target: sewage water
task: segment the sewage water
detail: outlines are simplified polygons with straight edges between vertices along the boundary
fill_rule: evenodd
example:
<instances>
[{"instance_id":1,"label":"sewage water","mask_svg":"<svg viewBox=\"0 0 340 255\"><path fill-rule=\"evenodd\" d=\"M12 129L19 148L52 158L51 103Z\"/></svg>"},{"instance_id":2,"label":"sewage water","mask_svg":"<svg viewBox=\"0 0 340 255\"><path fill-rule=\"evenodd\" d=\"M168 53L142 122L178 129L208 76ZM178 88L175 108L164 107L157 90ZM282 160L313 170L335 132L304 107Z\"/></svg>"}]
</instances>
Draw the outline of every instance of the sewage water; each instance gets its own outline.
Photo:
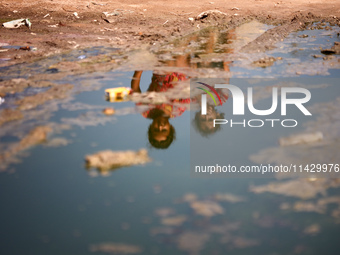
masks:
<instances>
[{"instance_id":1,"label":"sewage water","mask_svg":"<svg viewBox=\"0 0 340 255\"><path fill-rule=\"evenodd\" d=\"M216 144L220 141L230 159L250 165L263 163L282 164L299 163L301 159L309 160L310 155L318 155L328 163L339 163L339 89L338 55L328 60L314 58L312 54L320 54L319 47L330 48L336 40L339 28L335 27L331 31L315 30L292 33L269 52L244 55L233 49L246 44L272 27L254 23L233 32L232 36L226 31L203 34L205 41L198 43L203 38L192 36L186 43L197 46L198 52L184 54L176 45L163 47L178 52L170 56L163 48L157 56L162 62L136 71L127 65L112 71L67 76L54 82L71 84L75 87L66 97L49 101L25 111L23 119L3 124L0 131L1 145L2 163L0 183L1 195L1 254L298 254L338 254L340 210L339 177L325 178L272 176L264 178L244 176L236 178L197 178L190 173L193 139ZM303 118L295 130L265 128L259 131L242 131L225 127L212 133L194 123L197 105L182 100L188 98L189 82L195 78L217 78L235 84L245 84L240 78L248 78L247 83L253 83L258 108L266 109L271 104L270 87L291 84L309 89L313 96L307 107L314 115L310 118ZM119 151L136 150L147 149L151 162L141 165L121 167L110 170L86 167L85 156L105 150ZM172 116L168 120L175 131L175 138L166 149L157 149L149 143L149 128L162 124L164 112ZM320 131L324 134L324 142L298 147L280 147L277 139L297 133ZM141 92L158 91L146 97L136 96L133 101L111 102L105 100L105 88L122 87L140 88ZM39 126L49 126L52 130L42 144L26 148L22 142L33 128ZM48 89L30 88L7 97L1 108L14 108L16 100L43 92ZM251 63L265 56L282 57L270 66L258 68ZM25 77L25 73L14 75L16 67L9 67L3 79ZM115 107L116 114L107 117L101 112L105 107ZM162 134L152 135L155 140L162 140L168 133L169 125ZM37 62L35 66L38 73L49 65ZM136 58L148 54L128 56L135 62L144 60ZM219 138L228 131L228 142ZM296 108L292 116L298 118L299 112ZM135 83L137 75L141 75L139 84ZM247 40L247 31L253 31ZM309 36L300 38L301 33ZM18 144L25 147L20 151ZM175 80L183 80L176 85ZM156 115L161 110L163 115Z\"/></svg>"}]
</instances>

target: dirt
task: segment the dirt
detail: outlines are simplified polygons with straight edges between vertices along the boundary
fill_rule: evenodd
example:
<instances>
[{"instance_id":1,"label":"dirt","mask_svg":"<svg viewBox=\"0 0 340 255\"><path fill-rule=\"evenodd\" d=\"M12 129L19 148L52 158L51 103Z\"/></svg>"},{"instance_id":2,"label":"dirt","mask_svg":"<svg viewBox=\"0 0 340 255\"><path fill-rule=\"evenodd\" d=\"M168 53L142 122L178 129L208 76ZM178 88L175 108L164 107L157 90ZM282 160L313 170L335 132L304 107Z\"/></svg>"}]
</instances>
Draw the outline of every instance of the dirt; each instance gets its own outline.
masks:
<instances>
[{"instance_id":1,"label":"dirt","mask_svg":"<svg viewBox=\"0 0 340 255\"><path fill-rule=\"evenodd\" d=\"M109 46L124 49L133 49L164 42L207 26L216 25L232 28L249 19L255 19L273 24L283 24L281 30L267 33L261 38L263 43L269 37L280 40L288 33L301 27L310 21L328 21L338 25L340 21L340 2L335 0L330 1L320 0L309 1L305 0L288 2L268 0L242 0L235 2L226 2L222 0L204 1L185 1L181 0L165 1L128 0L130 1L104 0L85 1L77 0L43 0L34 2L26 0L3 0L0 4L0 23L22 18L29 18L32 24L31 30L24 26L14 29L0 28L0 45L19 46L14 48L0 50L0 66L33 61L42 57L55 54L69 50L97 46ZM256 42L242 49L246 52L267 49L272 46ZM107 19L103 12L114 13ZM206 15L197 16L206 11L211 11Z\"/></svg>"}]
</instances>

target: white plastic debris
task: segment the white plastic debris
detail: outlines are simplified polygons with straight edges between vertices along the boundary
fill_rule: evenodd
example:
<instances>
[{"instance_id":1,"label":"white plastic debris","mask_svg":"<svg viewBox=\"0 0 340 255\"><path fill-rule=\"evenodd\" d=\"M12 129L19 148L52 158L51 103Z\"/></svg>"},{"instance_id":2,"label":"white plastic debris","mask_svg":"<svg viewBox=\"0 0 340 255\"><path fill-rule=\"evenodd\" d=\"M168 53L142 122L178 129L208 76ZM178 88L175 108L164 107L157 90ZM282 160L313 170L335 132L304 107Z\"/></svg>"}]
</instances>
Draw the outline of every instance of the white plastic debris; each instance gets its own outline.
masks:
<instances>
[{"instance_id":1,"label":"white plastic debris","mask_svg":"<svg viewBox=\"0 0 340 255\"><path fill-rule=\"evenodd\" d=\"M234 7L230 10L240 10L240 8L236 7Z\"/></svg>"},{"instance_id":2,"label":"white plastic debris","mask_svg":"<svg viewBox=\"0 0 340 255\"><path fill-rule=\"evenodd\" d=\"M73 15L77 18L79 19L81 17L79 17L77 12L74 12Z\"/></svg>"},{"instance_id":3,"label":"white plastic debris","mask_svg":"<svg viewBox=\"0 0 340 255\"><path fill-rule=\"evenodd\" d=\"M192 22L194 21L194 18L190 17L187 19Z\"/></svg>"},{"instance_id":4,"label":"white plastic debris","mask_svg":"<svg viewBox=\"0 0 340 255\"><path fill-rule=\"evenodd\" d=\"M320 132L316 132L312 133L305 133L301 134L293 135L289 137L280 138L279 140L280 146L286 146L302 144L317 142L323 140L323 134Z\"/></svg>"},{"instance_id":5,"label":"white plastic debris","mask_svg":"<svg viewBox=\"0 0 340 255\"><path fill-rule=\"evenodd\" d=\"M227 16L229 15L225 13L218 10L207 10L209 11L205 11L201 13L198 16L197 14L196 20L199 20L207 17L211 15L222 15Z\"/></svg>"},{"instance_id":6,"label":"white plastic debris","mask_svg":"<svg viewBox=\"0 0 340 255\"><path fill-rule=\"evenodd\" d=\"M51 15L49 13L47 14L42 18L45 18Z\"/></svg>"},{"instance_id":7,"label":"white plastic debris","mask_svg":"<svg viewBox=\"0 0 340 255\"><path fill-rule=\"evenodd\" d=\"M0 98L0 105L5 102L5 99L1 97Z\"/></svg>"},{"instance_id":8,"label":"white plastic debris","mask_svg":"<svg viewBox=\"0 0 340 255\"><path fill-rule=\"evenodd\" d=\"M27 26L30 29L32 25L29 19L27 18L25 19L19 19L11 21L4 23L3 24L4 27L7 28L18 28L23 25Z\"/></svg>"}]
</instances>

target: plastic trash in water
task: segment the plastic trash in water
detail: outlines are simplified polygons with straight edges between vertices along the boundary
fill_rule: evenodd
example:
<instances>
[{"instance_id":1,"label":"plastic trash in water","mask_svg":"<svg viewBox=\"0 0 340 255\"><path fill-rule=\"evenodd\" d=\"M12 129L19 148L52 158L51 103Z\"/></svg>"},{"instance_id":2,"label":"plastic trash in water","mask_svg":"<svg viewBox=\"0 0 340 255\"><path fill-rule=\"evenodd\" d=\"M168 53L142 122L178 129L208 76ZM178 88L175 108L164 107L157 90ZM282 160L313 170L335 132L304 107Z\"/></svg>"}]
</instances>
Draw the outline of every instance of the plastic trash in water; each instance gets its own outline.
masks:
<instances>
[{"instance_id":1,"label":"plastic trash in water","mask_svg":"<svg viewBox=\"0 0 340 255\"><path fill-rule=\"evenodd\" d=\"M127 101L127 96L131 94L132 93L132 89L131 88L123 87L117 87L119 88L114 88L106 89L105 92L106 97L108 101L113 102L118 102Z\"/></svg>"},{"instance_id":2,"label":"plastic trash in water","mask_svg":"<svg viewBox=\"0 0 340 255\"><path fill-rule=\"evenodd\" d=\"M18 28L23 25L27 26L30 30L32 25L29 19L27 18L25 19L19 19L11 21L4 23L3 24L4 27L7 28Z\"/></svg>"},{"instance_id":3,"label":"plastic trash in water","mask_svg":"<svg viewBox=\"0 0 340 255\"><path fill-rule=\"evenodd\" d=\"M5 99L1 97L0 98L0 105L5 102Z\"/></svg>"},{"instance_id":4,"label":"plastic trash in water","mask_svg":"<svg viewBox=\"0 0 340 255\"><path fill-rule=\"evenodd\" d=\"M79 58L81 60L86 58L86 56L85 55L82 55L78 56L78 60Z\"/></svg>"}]
</instances>

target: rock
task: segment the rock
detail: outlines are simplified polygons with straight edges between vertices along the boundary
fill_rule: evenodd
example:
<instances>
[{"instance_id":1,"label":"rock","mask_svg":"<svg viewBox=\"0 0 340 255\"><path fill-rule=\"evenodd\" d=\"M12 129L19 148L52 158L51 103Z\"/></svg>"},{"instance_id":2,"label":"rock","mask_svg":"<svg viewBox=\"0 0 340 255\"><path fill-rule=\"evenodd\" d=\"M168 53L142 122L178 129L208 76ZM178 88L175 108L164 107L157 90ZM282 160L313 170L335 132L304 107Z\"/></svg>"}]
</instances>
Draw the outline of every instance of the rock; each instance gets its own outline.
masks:
<instances>
[{"instance_id":1,"label":"rock","mask_svg":"<svg viewBox=\"0 0 340 255\"><path fill-rule=\"evenodd\" d=\"M145 164L151 161L151 159L148 155L147 149L142 149L138 151L114 151L108 150L97 152L96 154L88 155L85 158L88 167L92 167L96 168L101 171L106 171L112 169L129 166Z\"/></svg>"}]
</instances>

